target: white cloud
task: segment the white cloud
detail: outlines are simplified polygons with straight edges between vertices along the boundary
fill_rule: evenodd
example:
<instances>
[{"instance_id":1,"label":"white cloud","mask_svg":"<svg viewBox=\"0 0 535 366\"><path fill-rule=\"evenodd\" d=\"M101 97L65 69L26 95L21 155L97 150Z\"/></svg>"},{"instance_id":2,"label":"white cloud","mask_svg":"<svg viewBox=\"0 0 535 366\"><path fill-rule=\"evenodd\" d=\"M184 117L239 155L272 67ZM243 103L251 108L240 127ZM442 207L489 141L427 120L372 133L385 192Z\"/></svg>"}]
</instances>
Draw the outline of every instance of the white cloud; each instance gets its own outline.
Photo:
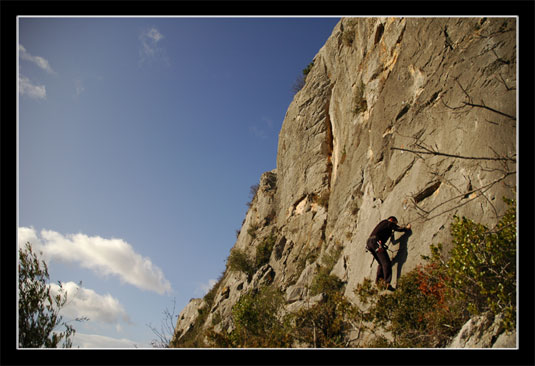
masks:
<instances>
[{"instance_id":1,"label":"white cloud","mask_svg":"<svg viewBox=\"0 0 535 366\"><path fill-rule=\"evenodd\" d=\"M46 89L44 85L35 85L27 78L21 75L19 77L19 93L22 95L26 95L32 98L39 99L46 99Z\"/></svg>"},{"instance_id":2,"label":"white cloud","mask_svg":"<svg viewBox=\"0 0 535 366\"><path fill-rule=\"evenodd\" d=\"M62 286L67 295L67 301L65 305L61 310L61 314L67 318L73 319L83 317L87 317L91 321L95 321L107 324L119 323L121 321L132 323L125 310L118 300L109 294L103 295L98 294L94 290L84 288L73 282L62 283ZM50 284L51 294L55 297L59 292L60 287L56 284Z\"/></svg>"},{"instance_id":3,"label":"white cloud","mask_svg":"<svg viewBox=\"0 0 535 366\"><path fill-rule=\"evenodd\" d=\"M159 42L165 37L155 28L153 27L144 31L140 34L139 39L141 43L140 56L140 64L151 60L160 59L168 63L168 59L163 48L159 46Z\"/></svg>"},{"instance_id":4,"label":"white cloud","mask_svg":"<svg viewBox=\"0 0 535 366\"><path fill-rule=\"evenodd\" d=\"M20 247L23 247L27 242L31 243L33 248L34 248L34 251L41 247L42 243L41 242L37 236L35 229L33 227L27 228L29 227L19 227L18 230L18 242Z\"/></svg>"},{"instance_id":5,"label":"white cloud","mask_svg":"<svg viewBox=\"0 0 535 366\"><path fill-rule=\"evenodd\" d=\"M135 252L131 245L121 239L107 239L96 236L90 237L81 233L65 235L49 230L42 230L39 239L33 228L19 228L19 245L23 245L29 239L36 240L37 245L34 249L43 251L45 258L61 260L67 262L78 262L81 266L92 270L96 273L103 276L112 275L117 276L123 281L141 289L153 291L162 294L171 292L171 285L164 275L160 268L153 265L150 259Z\"/></svg>"},{"instance_id":6,"label":"white cloud","mask_svg":"<svg viewBox=\"0 0 535 366\"><path fill-rule=\"evenodd\" d=\"M29 61L33 63L42 69L46 71L51 74L55 74L55 72L51 67L48 61L45 59L39 56L34 56L29 53L22 45L19 45L20 57L21 60L25 60Z\"/></svg>"},{"instance_id":7,"label":"white cloud","mask_svg":"<svg viewBox=\"0 0 535 366\"><path fill-rule=\"evenodd\" d=\"M136 342L128 339L123 338L119 339L100 335L90 334L85 334L76 332L72 338L73 344L73 348L140 348L148 348L151 346L145 345L140 345Z\"/></svg>"}]
</instances>

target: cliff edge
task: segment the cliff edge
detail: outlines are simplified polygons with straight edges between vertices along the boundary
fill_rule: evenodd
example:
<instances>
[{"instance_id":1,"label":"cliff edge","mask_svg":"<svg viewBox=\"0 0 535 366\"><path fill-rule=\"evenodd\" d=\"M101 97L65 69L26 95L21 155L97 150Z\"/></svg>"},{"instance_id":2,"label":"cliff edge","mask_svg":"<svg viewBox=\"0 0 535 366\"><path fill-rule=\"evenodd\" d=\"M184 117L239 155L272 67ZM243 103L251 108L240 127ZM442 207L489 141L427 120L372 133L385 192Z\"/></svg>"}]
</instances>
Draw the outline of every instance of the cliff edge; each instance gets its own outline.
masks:
<instances>
[{"instance_id":1,"label":"cliff edge","mask_svg":"<svg viewBox=\"0 0 535 366\"><path fill-rule=\"evenodd\" d=\"M516 20L512 18L344 18L337 24L328 40L315 57L304 86L295 96L287 111L280 133L276 169L263 174L229 259L250 264L241 271L231 270L230 264L205 299L193 299L179 315L172 344L182 346L210 346L202 331L210 328L219 333L233 330L232 309L241 296L269 284L282 291L284 298L283 311L294 311L320 301L322 296L311 291L313 279L326 266L322 258L330 255L329 273L344 283L343 294L350 302L358 302L354 290L366 278L375 278L377 264L365 250L366 239L379 221L394 214L401 225L412 224L412 234L393 246L393 286L406 273L422 262L421 256L430 254L430 244L443 243L446 254L451 241L449 228L454 216L466 216L477 222L493 225L507 208L501 197L515 198L516 192ZM356 335L348 342L347 347L360 347L364 338ZM313 345L296 342L295 346L308 347Z\"/></svg>"}]
</instances>

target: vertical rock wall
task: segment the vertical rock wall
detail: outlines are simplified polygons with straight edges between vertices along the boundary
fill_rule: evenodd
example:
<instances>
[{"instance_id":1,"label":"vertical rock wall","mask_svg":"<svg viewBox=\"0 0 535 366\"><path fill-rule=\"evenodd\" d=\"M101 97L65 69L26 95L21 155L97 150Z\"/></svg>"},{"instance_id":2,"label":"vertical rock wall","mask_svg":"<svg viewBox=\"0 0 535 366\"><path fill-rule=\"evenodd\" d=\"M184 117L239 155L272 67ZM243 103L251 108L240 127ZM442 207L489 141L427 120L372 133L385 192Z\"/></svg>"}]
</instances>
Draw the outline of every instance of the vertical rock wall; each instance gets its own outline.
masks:
<instances>
[{"instance_id":1,"label":"vertical rock wall","mask_svg":"<svg viewBox=\"0 0 535 366\"><path fill-rule=\"evenodd\" d=\"M280 133L276 170L264 174L233 250L242 250L253 260L258 246L270 237L275 243L269 262L259 267L250 279L245 273L227 270L216 287L205 324L217 323L216 331L232 330L231 309L242 294L263 284L273 283L285 292L288 312L318 300L310 297L308 288L320 265L319 260L324 252L340 249L341 254L331 273L346 282L345 295L355 302L354 288L367 277L374 278L377 265L363 247L373 227L381 220L392 215L397 216L401 224L412 223L413 234L393 246L393 282L421 262L421 255L429 255L429 244L442 242L448 251L449 227L454 215L465 216L479 222L493 224L506 208L501 197L516 197L516 22L514 18L347 18L340 21L331 36L315 57L304 87L295 96L287 111ZM187 306L178 319L176 339L180 339L192 325L183 323L192 317L186 313L205 305Z\"/></svg>"}]
</instances>

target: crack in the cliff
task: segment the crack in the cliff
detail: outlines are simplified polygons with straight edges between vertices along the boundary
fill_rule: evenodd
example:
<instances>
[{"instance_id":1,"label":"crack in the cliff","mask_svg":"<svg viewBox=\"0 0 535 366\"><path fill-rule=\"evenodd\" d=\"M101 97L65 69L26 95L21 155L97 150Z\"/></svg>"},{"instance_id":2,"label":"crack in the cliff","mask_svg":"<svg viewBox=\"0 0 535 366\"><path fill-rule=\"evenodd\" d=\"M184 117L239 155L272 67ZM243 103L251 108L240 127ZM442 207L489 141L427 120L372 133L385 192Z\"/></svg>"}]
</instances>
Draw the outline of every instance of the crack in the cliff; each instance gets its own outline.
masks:
<instances>
[{"instance_id":1,"label":"crack in the cliff","mask_svg":"<svg viewBox=\"0 0 535 366\"><path fill-rule=\"evenodd\" d=\"M374 39L374 45L376 45L380 40L381 39L384 32L384 25L381 23L377 26Z\"/></svg>"},{"instance_id":2,"label":"crack in the cliff","mask_svg":"<svg viewBox=\"0 0 535 366\"><path fill-rule=\"evenodd\" d=\"M330 103L332 95L332 91L333 87L331 85L331 93L330 93L325 106L325 121L326 133L327 155L327 164L326 169L327 177L327 181L326 183L329 190L331 189L331 185L333 168L333 158L334 142L333 129L329 111L330 107Z\"/></svg>"},{"instance_id":3,"label":"crack in the cliff","mask_svg":"<svg viewBox=\"0 0 535 366\"><path fill-rule=\"evenodd\" d=\"M412 168L415 162L415 160L414 158L411 162L402 172L393 182L393 186L395 186L400 183L400 182Z\"/></svg>"},{"instance_id":4,"label":"crack in the cliff","mask_svg":"<svg viewBox=\"0 0 535 366\"><path fill-rule=\"evenodd\" d=\"M413 197L413 198L416 204L422 201L430 196L436 191L437 191L441 184L441 182L437 181L424 189Z\"/></svg>"},{"instance_id":5,"label":"crack in the cliff","mask_svg":"<svg viewBox=\"0 0 535 366\"><path fill-rule=\"evenodd\" d=\"M334 85L331 85L329 95L325 107L325 121L326 133L327 155L326 174L327 182L325 182L327 186L327 191L330 198L333 171L334 138L333 131L333 127L329 110L330 110L330 104L333 92ZM321 237L322 241L326 242L326 232L328 221L328 204L324 206L326 211L327 215L322 225L321 229Z\"/></svg>"},{"instance_id":6,"label":"crack in the cliff","mask_svg":"<svg viewBox=\"0 0 535 366\"><path fill-rule=\"evenodd\" d=\"M409 111L410 107L409 103L402 108L402 109L398 114L395 119L395 121L397 121L402 117Z\"/></svg>"},{"instance_id":7,"label":"crack in the cliff","mask_svg":"<svg viewBox=\"0 0 535 366\"><path fill-rule=\"evenodd\" d=\"M402 41L406 28L406 24L403 24L403 27L398 38L396 42L396 45L400 44Z\"/></svg>"},{"instance_id":8,"label":"crack in the cliff","mask_svg":"<svg viewBox=\"0 0 535 366\"><path fill-rule=\"evenodd\" d=\"M417 107L416 111L414 113L414 117L430 106L434 105L435 102L440 98L442 93L442 89L433 94L430 98L429 100ZM427 85L427 83L425 87L424 85L424 90Z\"/></svg>"},{"instance_id":9,"label":"crack in the cliff","mask_svg":"<svg viewBox=\"0 0 535 366\"><path fill-rule=\"evenodd\" d=\"M447 25L445 25L443 30L444 38L445 36L444 46L445 48L449 48L451 50L455 49L454 48L453 43L447 31Z\"/></svg>"}]
</instances>

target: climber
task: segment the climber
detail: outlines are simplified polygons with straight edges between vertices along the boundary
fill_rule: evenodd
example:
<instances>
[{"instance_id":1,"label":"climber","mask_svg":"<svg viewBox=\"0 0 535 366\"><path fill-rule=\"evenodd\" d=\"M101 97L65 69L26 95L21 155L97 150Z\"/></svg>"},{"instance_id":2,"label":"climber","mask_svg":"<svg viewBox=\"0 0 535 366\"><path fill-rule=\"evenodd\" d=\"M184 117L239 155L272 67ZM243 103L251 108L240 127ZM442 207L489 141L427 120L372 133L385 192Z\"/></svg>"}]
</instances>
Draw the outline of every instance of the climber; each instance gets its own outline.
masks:
<instances>
[{"instance_id":1,"label":"climber","mask_svg":"<svg viewBox=\"0 0 535 366\"><path fill-rule=\"evenodd\" d=\"M385 288L391 291L395 290L390 284L392 277L392 264L387 252L387 248L386 243L393 234L393 231L404 232L410 231L412 225L408 224L403 228L397 225L398 221L396 217L391 216L387 219L382 221L375 227L367 241L366 248L374 257L378 264L376 280L376 285L381 288Z\"/></svg>"}]
</instances>

